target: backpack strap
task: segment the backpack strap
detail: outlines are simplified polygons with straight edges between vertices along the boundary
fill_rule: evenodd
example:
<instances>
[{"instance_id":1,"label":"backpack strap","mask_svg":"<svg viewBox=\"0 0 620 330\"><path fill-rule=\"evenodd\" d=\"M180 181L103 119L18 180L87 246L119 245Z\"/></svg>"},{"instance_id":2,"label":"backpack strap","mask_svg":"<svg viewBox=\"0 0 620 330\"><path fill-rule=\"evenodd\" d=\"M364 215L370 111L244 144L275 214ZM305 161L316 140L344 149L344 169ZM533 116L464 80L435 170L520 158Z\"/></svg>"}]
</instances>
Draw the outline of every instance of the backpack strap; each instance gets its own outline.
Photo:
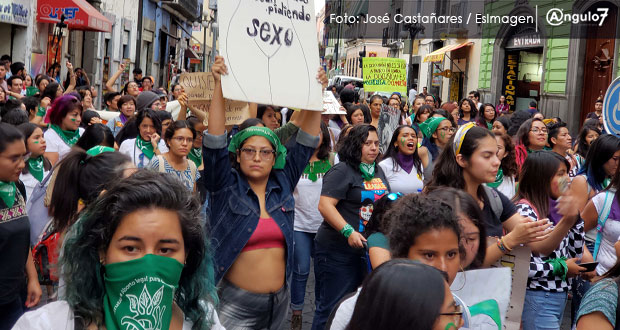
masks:
<instances>
[{"instance_id":1,"label":"backpack strap","mask_svg":"<svg viewBox=\"0 0 620 330\"><path fill-rule=\"evenodd\" d=\"M165 160L162 155L157 155L158 163L158 172L161 173L165 173L165 166L164 162Z\"/></svg>"},{"instance_id":2,"label":"backpack strap","mask_svg":"<svg viewBox=\"0 0 620 330\"><path fill-rule=\"evenodd\" d=\"M496 218L501 219L501 215L503 212L503 207L501 199L498 194L494 189L489 187L485 185L482 185L482 186L489 201L492 210L496 217Z\"/></svg>"},{"instance_id":3,"label":"backpack strap","mask_svg":"<svg viewBox=\"0 0 620 330\"><path fill-rule=\"evenodd\" d=\"M610 213L614 198L615 192L612 194L609 190L605 192L605 198L602 210L599 213L597 221L597 235L593 255L594 260L597 260L597 256L600 246L602 239L602 231L605 225Z\"/></svg>"}]
</instances>

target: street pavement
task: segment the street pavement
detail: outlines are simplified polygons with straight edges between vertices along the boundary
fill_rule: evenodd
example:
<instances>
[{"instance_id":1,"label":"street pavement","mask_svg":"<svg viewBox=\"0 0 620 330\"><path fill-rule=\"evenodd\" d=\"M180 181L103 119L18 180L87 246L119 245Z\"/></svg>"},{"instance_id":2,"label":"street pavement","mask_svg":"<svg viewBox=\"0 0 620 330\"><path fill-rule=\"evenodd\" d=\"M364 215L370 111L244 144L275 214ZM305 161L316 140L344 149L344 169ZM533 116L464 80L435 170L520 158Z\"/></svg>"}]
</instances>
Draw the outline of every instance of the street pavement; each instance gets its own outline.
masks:
<instances>
[{"instance_id":1,"label":"street pavement","mask_svg":"<svg viewBox=\"0 0 620 330\"><path fill-rule=\"evenodd\" d=\"M314 294L315 284L315 279L314 275L313 262L311 262L310 272L306 287L306 291L304 304L304 308L302 314L302 330L310 330L311 328L314 313L315 309L315 298ZM281 330L291 330L291 325L290 321L291 319L291 312L289 308L289 312L286 321L283 326Z\"/></svg>"}]
</instances>

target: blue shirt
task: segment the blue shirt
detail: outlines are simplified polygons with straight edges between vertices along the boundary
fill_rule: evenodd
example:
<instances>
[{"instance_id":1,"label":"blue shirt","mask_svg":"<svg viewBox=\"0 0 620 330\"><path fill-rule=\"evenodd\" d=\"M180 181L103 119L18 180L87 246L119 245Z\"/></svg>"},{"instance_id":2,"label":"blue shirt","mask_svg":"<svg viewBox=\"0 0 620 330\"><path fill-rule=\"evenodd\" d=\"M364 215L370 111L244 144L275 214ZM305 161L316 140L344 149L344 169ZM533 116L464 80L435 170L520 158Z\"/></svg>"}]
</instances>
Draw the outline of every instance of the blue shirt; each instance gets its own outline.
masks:
<instances>
[{"instance_id":1,"label":"blue shirt","mask_svg":"<svg viewBox=\"0 0 620 330\"><path fill-rule=\"evenodd\" d=\"M226 135L215 136L205 132L203 138L203 157L205 169L205 185L210 194L208 217L208 231L214 252L215 282L219 282L230 268L249 240L258 224L260 213L259 201L244 175L231 167L226 139ZM280 228L285 238L287 254L286 267L286 278L289 285L292 272L293 258L294 202L293 193L294 189L319 142L319 137L314 137L303 131L299 130L295 141L288 141L287 146L286 166L281 170L272 169L267 184L265 194L265 206L266 210Z\"/></svg>"}]
</instances>

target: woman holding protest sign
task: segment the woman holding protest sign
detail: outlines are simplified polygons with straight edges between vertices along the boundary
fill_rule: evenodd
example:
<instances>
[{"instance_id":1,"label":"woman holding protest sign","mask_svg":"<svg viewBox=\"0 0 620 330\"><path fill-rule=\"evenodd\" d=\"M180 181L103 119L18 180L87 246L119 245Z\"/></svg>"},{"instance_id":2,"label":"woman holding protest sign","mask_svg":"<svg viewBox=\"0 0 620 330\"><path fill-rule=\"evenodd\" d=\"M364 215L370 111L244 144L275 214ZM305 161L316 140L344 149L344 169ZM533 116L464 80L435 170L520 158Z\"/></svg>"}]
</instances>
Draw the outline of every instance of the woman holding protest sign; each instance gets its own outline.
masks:
<instances>
[{"instance_id":1,"label":"woman holding protest sign","mask_svg":"<svg viewBox=\"0 0 620 330\"><path fill-rule=\"evenodd\" d=\"M304 111L300 128L295 138L284 147L273 131L265 127L248 127L235 135L227 147L224 100L222 93L221 75L228 72L223 57L217 57L212 69L215 81L215 90L209 113L209 132L203 135L203 154L204 166L210 170L205 172L205 184L211 195L210 204L211 209L210 226L213 230L211 240L215 253L215 280L219 285L220 306L219 311L222 323L228 329L239 329L256 328L279 329L287 314L293 261L293 224L294 206L293 191L318 144L321 118L320 112ZM317 77L326 87L328 80L321 69ZM234 168L229 159L229 152L236 154Z\"/></svg>"}]
</instances>

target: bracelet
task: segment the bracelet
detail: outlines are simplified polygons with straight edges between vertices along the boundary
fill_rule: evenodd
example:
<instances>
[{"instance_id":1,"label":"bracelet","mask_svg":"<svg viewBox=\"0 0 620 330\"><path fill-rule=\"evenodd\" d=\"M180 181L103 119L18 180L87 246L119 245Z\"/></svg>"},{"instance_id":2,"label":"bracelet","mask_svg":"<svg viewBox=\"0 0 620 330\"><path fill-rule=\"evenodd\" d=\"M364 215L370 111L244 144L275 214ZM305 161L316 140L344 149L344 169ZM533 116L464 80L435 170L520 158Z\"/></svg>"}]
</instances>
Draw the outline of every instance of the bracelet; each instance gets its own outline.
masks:
<instances>
[{"instance_id":1,"label":"bracelet","mask_svg":"<svg viewBox=\"0 0 620 330\"><path fill-rule=\"evenodd\" d=\"M353 227L349 224L347 223L340 231L340 232L344 237L348 239L350 236L354 231Z\"/></svg>"},{"instance_id":2,"label":"bracelet","mask_svg":"<svg viewBox=\"0 0 620 330\"><path fill-rule=\"evenodd\" d=\"M511 252L512 250L512 248L511 248L507 245L503 239L503 237L500 237L500 239L503 245L506 249L507 250L509 251L507 252Z\"/></svg>"},{"instance_id":3,"label":"bracelet","mask_svg":"<svg viewBox=\"0 0 620 330\"><path fill-rule=\"evenodd\" d=\"M503 240L503 238L499 238L497 241L497 245L500 250L504 253L508 253L512 251L512 249L509 249L506 245Z\"/></svg>"}]
</instances>

